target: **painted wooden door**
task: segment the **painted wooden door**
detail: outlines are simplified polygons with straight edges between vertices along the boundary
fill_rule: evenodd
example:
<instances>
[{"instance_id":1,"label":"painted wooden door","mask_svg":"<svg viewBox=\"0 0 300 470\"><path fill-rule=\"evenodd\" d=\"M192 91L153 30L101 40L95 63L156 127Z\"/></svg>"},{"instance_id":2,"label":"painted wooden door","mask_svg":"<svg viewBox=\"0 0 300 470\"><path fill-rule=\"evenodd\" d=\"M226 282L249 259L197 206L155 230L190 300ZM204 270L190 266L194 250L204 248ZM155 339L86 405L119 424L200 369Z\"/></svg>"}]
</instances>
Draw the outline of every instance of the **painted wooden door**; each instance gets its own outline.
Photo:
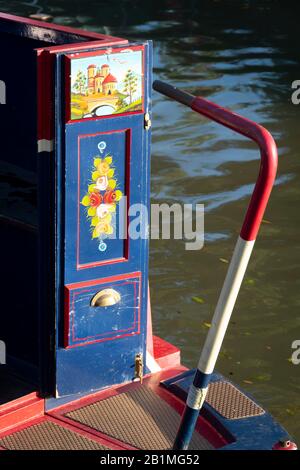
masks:
<instances>
[{"instance_id":1,"label":"painted wooden door","mask_svg":"<svg viewBox=\"0 0 300 470\"><path fill-rule=\"evenodd\" d=\"M56 317L56 397L87 392L115 384L129 381L134 378L136 354L145 354L147 301L148 254L147 223L144 218L145 212L139 205L147 208L149 203L149 165L150 133L145 127L145 114L149 112L149 97L151 81L151 47L149 43L143 43L99 49L67 55L62 53L56 56L57 111L56 118L57 196L57 255L56 288L57 292ZM135 220L142 209L141 236L128 237L131 221L127 211L133 205Z\"/></svg>"}]
</instances>

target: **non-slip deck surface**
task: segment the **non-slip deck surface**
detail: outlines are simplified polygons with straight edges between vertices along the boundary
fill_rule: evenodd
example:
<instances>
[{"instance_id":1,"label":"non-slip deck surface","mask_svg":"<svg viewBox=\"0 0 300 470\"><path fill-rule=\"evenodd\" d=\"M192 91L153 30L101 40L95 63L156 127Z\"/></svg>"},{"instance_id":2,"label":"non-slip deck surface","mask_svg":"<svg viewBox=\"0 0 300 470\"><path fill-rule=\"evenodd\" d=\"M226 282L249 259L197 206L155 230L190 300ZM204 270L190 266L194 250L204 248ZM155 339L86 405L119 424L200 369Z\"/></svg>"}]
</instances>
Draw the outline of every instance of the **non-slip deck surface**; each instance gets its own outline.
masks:
<instances>
[{"instance_id":1,"label":"non-slip deck surface","mask_svg":"<svg viewBox=\"0 0 300 470\"><path fill-rule=\"evenodd\" d=\"M82 407L73 411L66 413L66 416L71 419L133 446L137 448L146 450L171 449L173 444L180 421L180 416L173 408L149 388L145 386L139 386L136 389L113 396ZM191 449L199 450L212 448L209 442L195 431L191 445Z\"/></svg>"},{"instance_id":2,"label":"non-slip deck surface","mask_svg":"<svg viewBox=\"0 0 300 470\"><path fill-rule=\"evenodd\" d=\"M218 381L210 383L206 399L206 402L214 408L219 414L228 419L239 419L254 416L258 416L264 414L264 410L239 390L231 383L224 381Z\"/></svg>"},{"instance_id":3,"label":"non-slip deck surface","mask_svg":"<svg viewBox=\"0 0 300 470\"><path fill-rule=\"evenodd\" d=\"M107 450L107 448L99 443L94 441L55 423L50 421L46 421L30 426L20 431L15 432L0 439L0 446L1 446L9 450Z\"/></svg>"}]
</instances>

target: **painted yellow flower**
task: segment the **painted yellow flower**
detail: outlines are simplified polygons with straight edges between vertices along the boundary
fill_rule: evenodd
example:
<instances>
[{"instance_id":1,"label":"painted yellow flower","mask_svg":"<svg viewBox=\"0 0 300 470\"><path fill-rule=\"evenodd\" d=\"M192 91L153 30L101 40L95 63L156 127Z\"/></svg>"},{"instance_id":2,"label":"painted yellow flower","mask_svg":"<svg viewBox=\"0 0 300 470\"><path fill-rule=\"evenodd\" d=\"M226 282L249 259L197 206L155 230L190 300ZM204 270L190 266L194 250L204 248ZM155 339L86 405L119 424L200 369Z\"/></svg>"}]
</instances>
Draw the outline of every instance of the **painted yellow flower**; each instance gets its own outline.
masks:
<instances>
[{"instance_id":1,"label":"painted yellow flower","mask_svg":"<svg viewBox=\"0 0 300 470\"><path fill-rule=\"evenodd\" d=\"M115 179L109 179L108 182L108 188L112 190L115 189L117 183Z\"/></svg>"},{"instance_id":2,"label":"painted yellow flower","mask_svg":"<svg viewBox=\"0 0 300 470\"><path fill-rule=\"evenodd\" d=\"M86 207L88 207L90 204L90 199L89 195L86 195L82 198L81 203L81 204L85 206Z\"/></svg>"},{"instance_id":3,"label":"painted yellow flower","mask_svg":"<svg viewBox=\"0 0 300 470\"><path fill-rule=\"evenodd\" d=\"M93 233L92 237L95 238L99 237L101 234L105 234L107 235L113 233L113 229L111 225L107 222L105 222L101 221L101 222L97 224L93 232Z\"/></svg>"},{"instance_id":4,"label":"painted yellow flower","mask_svg":"<svg viewBox=\"0 0 300 470\"><path fill-rule=\"evenodd\" d=\"M93 227L97 226L97 225L100 221L99 217L98 216L94 216L91 221L91 226Z\"/></svg>"},{"instance_id":5,"label":"painted yellow flower","mask_svg":"<svg viewBox=\"0 0 300 470\"><path fill-rule=\"evenodd\" d=\"M94 167L97 168L99 164L103 161L107 162L110 166L113 160L112 157L109 155L108 155L103 159L98 157L94 158Z\"/></svg>"},{"instance_id":6,"label":"painted yellow flower","mask_svg":"<svg viewBox=\"0 0 300 470\"><path fill-rule=\"evenodd\" d=\"M118 190L115 191L116 197L116 199L115 199L117 202L121 200L119 199L121 199L123 195L122 191Z\"/></svg>"},{"instance_id":7,"label":"painted yellow flower","mask_svg":"<svg viewBox=\"0 0 300 470\"><path fill-rule=\"evenodd\" d=\"M98 164L97 168L97 172L98 170L100 176L108 175L106 174L110 171L110 166L108 162L104 160L103 160Z\"/></svg>"},{"instance_id":8,"label":"painted yellow flower","mask_svg":"<svg viewBox=\"0 0 300 470\"><path fill-rule=\"evenodd\" d=\"M95 158L94 159L94 166L96 169L98 165L102 160L102 159L97 157Z\"/></svg>"},{"instance_id":9,"label":"painted yellow flower","mask_svg":"<svg viewBox=\"0 0 300 470\"><path fill-rule=\"evenodd\" d=\"M94 217L96 214L96 212L97 208L95 207L89 207L88 210L88 214L90 217Z\"/></svg>"},{"instance_id":10,"label":"painted yellow flower","mask_svg":"<svg viewBox=\"0 0 300 470\"><path fill-rule=\"evenodd\" d=\"M88 192L91 193L93 192L96 187L96 184L92 183L94 184L90 184L88 187Z\"/></svg>"}]
</instances>

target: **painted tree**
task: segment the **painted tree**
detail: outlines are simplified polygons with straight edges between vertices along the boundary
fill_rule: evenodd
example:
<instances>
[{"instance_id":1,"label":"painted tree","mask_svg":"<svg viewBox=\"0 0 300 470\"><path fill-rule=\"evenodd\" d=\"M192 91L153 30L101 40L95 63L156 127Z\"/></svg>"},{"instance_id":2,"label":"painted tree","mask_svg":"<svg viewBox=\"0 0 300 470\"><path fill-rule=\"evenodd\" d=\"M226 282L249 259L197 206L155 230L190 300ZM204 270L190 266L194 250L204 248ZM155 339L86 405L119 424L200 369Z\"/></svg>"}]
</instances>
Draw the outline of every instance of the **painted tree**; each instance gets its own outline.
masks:
<instances>
[{"instance_id":1,"label":"painted tree","mask_svg":"<svg viewBox=\"0 0 300 470\"><path fill-rule=\"evenodd\" d=\"M124 81L124 93L126 93L129 97L130 104L131 104L133 100L133 96L137 89L137 78L134 73L131 69L129 69L126 74Z\"/></svg>"},{"instance_id":2,"label":"painted tree","mask_svg":"<svg viewBox=\"0 0 300 470\"><path fill-rule=\"evenodd\" d=\"M86 94L85 93L86 87L86 79L85 74L81 71L80 70L77 74L73 87L74 89L82 95Z\"/></svg>"},{"instance_id":3,"label":"painted tree","mask_svg":"<svg viewBox=\"0 0 300 470\"><path fill-rule=\"evenodd\" d=\"M116 104L117 108L117 109L124 108L126 105L127 104L124 98L119 96L119 98Z\"/></svg>"}]
</instances>

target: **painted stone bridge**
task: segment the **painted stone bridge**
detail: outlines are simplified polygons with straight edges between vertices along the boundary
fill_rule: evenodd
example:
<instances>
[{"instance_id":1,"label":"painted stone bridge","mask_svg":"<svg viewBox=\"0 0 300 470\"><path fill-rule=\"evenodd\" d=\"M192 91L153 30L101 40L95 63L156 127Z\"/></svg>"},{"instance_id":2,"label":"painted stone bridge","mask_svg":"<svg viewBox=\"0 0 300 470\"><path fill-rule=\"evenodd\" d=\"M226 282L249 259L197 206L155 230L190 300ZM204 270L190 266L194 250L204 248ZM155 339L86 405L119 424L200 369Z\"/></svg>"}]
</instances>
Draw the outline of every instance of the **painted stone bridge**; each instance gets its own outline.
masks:
<instances>
[{"instance_id":1,"label":"painted stone bridge","mask_svg":"<svg viewBox=\"0 0 300 470\"><path fill-rule=\"evenodd\" d=\"M91 96L86 100L88 113L89 112L90 113L94 112L97 108L104 106L109 106L115 109L118 107L116 105L120 97L116 96L111 96L107 95L102 97L97 96L93 97Z\"/></svg>"}]
</instances>

